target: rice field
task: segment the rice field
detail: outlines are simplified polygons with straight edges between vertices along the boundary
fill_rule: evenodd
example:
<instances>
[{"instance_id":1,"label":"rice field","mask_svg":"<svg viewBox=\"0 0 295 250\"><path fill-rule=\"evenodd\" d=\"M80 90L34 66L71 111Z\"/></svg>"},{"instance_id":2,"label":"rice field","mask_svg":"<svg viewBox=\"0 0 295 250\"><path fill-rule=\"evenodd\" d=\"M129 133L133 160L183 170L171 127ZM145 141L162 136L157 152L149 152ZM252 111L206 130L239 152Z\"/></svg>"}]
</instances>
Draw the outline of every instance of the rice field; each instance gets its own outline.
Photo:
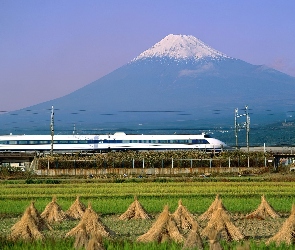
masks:
<instances>
[{"instance_id":1,"label":"rice field","mask_svg":"<svg viewBox=\"0 0 295 250\"><path fill-rule=\"evenodd\" d=\"M295 182L265 182L261 181L225 182L220 181L216 182L208 181L210 182L141 182L137 183L133 182L123 183L80 182L70 181L71 182L60 184L13 184L2 182L0 185L1 190L0 197L0 214L22 214L24 210L31 201L35 201L36 208L42 211L55 195L59 203L63 209L67 209L76 197L80 196L81 200L85 203L91 202L94 209L102 214L118 214L123 212L133 200L135 195L146 208L149 212L156 213L162 211L164 205L168 204L172 210L176 208L178 200L182 198L183 202L192 213L201 213L205 211L211 203L217 194L219 194L228 210L232 212L237 212L246 213L252 211L260 202L260 197L264 194L268 200L277 211L284 212L289 212L295 200L294 190L295 186Z\"/></svg>"},{"instance_id":2,"label":"rice field","mask_svg":"<svg viewBox=\"0 0 295 250\"><path fill-rule=\"evenodd\" d=\"M64 234L77 225L77 221L68 221L53 225L53 232L46 232L46 241L29 243L19 241L11 242L6 239L10 229L21 216L33 200L38 211L42 212L51 201L53 196L57 197L57 202L65 212L75 200L76 196L80 196L80 200L85 204L91 203L92 208L101 216L103 222L119 236L115 239L104 239L105 249L181 249L183 244L173 243L139 243L134 241L138 236L144 233L150 228L163 207L167 204L171 213L177 208L179 199L196 218L201 214L206 211L215 198L216 194L219 194L226 209L237 218L242 214L246 214L256 209L261 201L261 196L265 195L267 200L277 212L281 214L283 219L248 222L239 219L235 220L236 225L242 228L248 236L245 249L295 249L294 245L288 246L284 245L278 246L273 245L265 246L264 241L277 231L290 213L291 207L295 203L294 182L279 182L257 181L248 178L240 181L223 181L219 180L195 181L188 180L180 182L161 181L153 182L140 181L136 182L118 182L108 183L95 180L72 180L62 181L57 184L27 184L23 181L16 182L0 181L0 245L0 249L33 249L54 249L73 249L73 239L64 239ZM135 195L144 208L155 218L148 221L135 220L125 221L118 220L118 216L123 213L134 200ZM224 249L233 249L244 243L236 242L221 242ZM205 249L209 249L209 245L205 243Z\"/></svg>"}]
</instances>

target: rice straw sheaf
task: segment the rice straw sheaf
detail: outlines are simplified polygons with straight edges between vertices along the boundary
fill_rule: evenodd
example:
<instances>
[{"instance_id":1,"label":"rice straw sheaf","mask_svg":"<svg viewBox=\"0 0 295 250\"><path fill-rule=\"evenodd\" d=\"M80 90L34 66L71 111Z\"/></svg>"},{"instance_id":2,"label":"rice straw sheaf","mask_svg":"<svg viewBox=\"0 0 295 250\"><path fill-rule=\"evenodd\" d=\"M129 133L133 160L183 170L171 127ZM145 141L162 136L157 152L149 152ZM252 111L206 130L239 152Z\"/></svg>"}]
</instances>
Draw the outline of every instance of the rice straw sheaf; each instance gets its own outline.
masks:
<instances>
[{"instance_id":1,"label":"rice straw sheaf","mask_svg":"<svg viewBox=\"0 0 295 250\"><path fill-rule=\"evenodd\" d=\"M273 219L281 217L275 212L275 211L270 204L266 200L264 195L262 195L261 200L261 202L259 206L256 210L251 213L245 216L247 217L244 218L251 219L255 218L258 219L264 219L268 217L275 218Z\"/></svg>"},{"instance_id":2,"label":"rice straw sheaf","mask_svg":"<svg viewBox=\"0 0 295 250\"><path fill-rule=\"evenodd\" d=\"M99 234L92 234L90 239L86 248L86 250L105 250L102 240L102 236Z\"/></svg>"},{"instance_id":3,"label":"rice straw sheaf","mask_svg":"<svg viewBox=\"0 0 295 250\"><path fill-rule=\"evenodd\" d=\"M81 225L75 237L74 248L78 250L80 249L93 250L104 250L103 242L102 241L102 237L100 233L96 232L90 234L87 232L85 224L81 224Z\"/></svg>"},{"instance_id":4,"label":"rice straw sheaf","mask_svg":"<svg viewBox=\"0 0 295 250\"><path fill-rule=\"evenodd\" d=\"M194 217L182 203L181 198L178 203L178 207L174 213L172 215L174 219L178 226L179 227L183 229L190 229L194 226L198 228L200 227L194 218Z\"/></svg>"},{"instance_id":5,"label":"rice straw sheaf","mask_svg":"<svg viewBox=\"0 0 295 250\"><path fill-rule=\"evenodd\" d=\"M77 226L75 227L66 234L66 237L70 236L74 236L75 237L79 232L85 226L87 234L91 236L91 233L97 233L101 234L101 236L105 237L109 237L113 235L115 235L115 233L105 226L100 219L98 215L92 208L90 202L86 210Z\"/></svg>"},{"instance_id":6,"label":"rice straw sheaf","mask_svg":"<svg viewBox=\"0 0 295 250\"><path fill-rule=\"evenodd\" d=\"M11 231L10 238L13 240L21 239L26 240L34 240L38 239L41 240L45 238L41 232L41 231L47 229L51 230L51 228L41 217L34 205L34 202L31 202L30 206L26 209L23 215L19 221L17 223L12 226Z\"/></svg>"},{"instance_id":7,"label":"rice straw sheaf","mask_svg":"<svg viewBox=\"0 0 295 250\"><path fill-rule=\"evenodd\" d=\"M280 244L284 242L289 245L291 245L295 240L295 206L293 203L291 213L290 215L283 224L279 231L272 237L265 243L267 244L271 244L269 243L274 242L279 245Z\"/></svg>"},{"instance_id":8,"label":"rice straw sheaf","mask_svg":"<svg viewBox=\"0 0 295 250\"><path fill-rule=\"evenodd\" d=\"M221 199L220 198L219 194L217 194L215 199L207 210L203 214L199 216L199 220L201 221L210 220L212 216L213 213L217 210L218 206L222 205L223 210L227 211L226 210L223 204Z\"/></svg>"},{"instance_id":9,"label":"rice straw sheaf","mask_svg":"<svg viewBox=\"0 0 295 250\"><path fill-rule=\"evenodd\" d=\"M30 213L36 222L37 226L38 224L38 228L40 231L47 230L52 230L52 227L43 219L38 211L35 206L34 202L31 202L30 207L29 205Z\"/></svg>"},{"instance_id":10,"label":"rice straw sheaf","mask_svg":"<svg viewBox=\"0 0 295 250\"><path fill-rule=\"evenodd\" d=\"M172 216L169 212L169 210L167 204L164 208L163 212L160 214L158 218L149 230L144 234L138 237L137 240L139 242L153 242L151 241L159 242L172 241L179 242L183 242L184 238L179 231L179 230Z\"/></svg>"},{"instance_id":11,"label":"rice straw sheaf","mask_svg":"<svg viewBox=\"0 0 295 250\"><path fill-rule=\"evenodd\" d=\"M237 241L241 240L245 237L244 236L240 231L234 224L231 219L230 215L228 214L226 210L224 210L220 200L217 210L213 213L211 218L204 230L201 232L201 236L208 237L212 231L216 231L222 235L225 239L226 240L233 240Z\"/></svg>"},{"instance_id":12,"label":"rice straw sheaf","mask_svg":"<svg viewBox=\"0 0 295 250\"><path fill-rule=\"evenodd\" d=\"M203 243L199 232L199 227L197 225L193 225L192 229L189 234L186 240L185 241L182 249L198 249L200 250L204 249Z\"/></svg>"},{"instance_id":13,"label":"rice straw sheaf","mask_svg":"<svg viewBox=\"0 0 295 250\"><path fill-rule=\"evenodd\" d=\"M80 200L78 195L75 201L66 212L66 213L70 218L77 219L81 219L86 209L86 207Z\"/></svg>"},{"instance_id":14,"label":"rice straw sheaf","mask_svg":"<svg viewBox=\"0 0 295 250\"><path fill-rule=\"evenodd\" d=\"M77 232L75 236L74 248L77 249L86 248L88 244L89 239L89 235L87 233L85 224L82 224Z\"/></svg>"},{"instance_id":15,"label":"rice straw sheaf","mask_svg":"<svg viewBox=\"0 0 295 250\"><path fill-rule=\"evenodd\" d=\"M65 212L64 212L60 206L56 201L56 197L55 195L52 199L52 201L46 206L44 210L41 214L41 217L49 223L60 222L69 219L69 218Z\"/></svg>"},{"instance_id":16,"label":"rice straw sheaf","mask_svg":"<svg viewBox=\"0 0 295 250\"><path fill-rule=\"evenodd\" d=\"M139 219L151 219L151 217L146 211L137 199L136 195L134 198L135 199L133 203L129 206L125 213L124 213L118 218L121 220Z\"/></svg>"},{"instance_id":17,"label":"rice straw sheaf","mask_svg":"<svg viewBox=\"0 0 295 250\"><path fill-rule=\"evenodd\" d=\"M209 246L209 250L223 250L223 249L219 241L221 237L220 238L220 234L215 230L213 230L209 232L208 237Z\"/></svg>"}]
</instances>

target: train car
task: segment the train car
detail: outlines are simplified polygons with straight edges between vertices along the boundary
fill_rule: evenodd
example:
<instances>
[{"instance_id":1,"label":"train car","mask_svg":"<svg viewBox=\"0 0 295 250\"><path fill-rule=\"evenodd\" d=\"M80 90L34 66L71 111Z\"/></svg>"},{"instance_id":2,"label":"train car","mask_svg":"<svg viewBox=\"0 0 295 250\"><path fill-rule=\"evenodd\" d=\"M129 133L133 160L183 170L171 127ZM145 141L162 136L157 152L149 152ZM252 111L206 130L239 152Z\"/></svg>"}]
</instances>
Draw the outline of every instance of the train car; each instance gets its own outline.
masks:
<instances>
[{"instance_id":1,"label":"train car","mask_svg":"<svg viewBox=\"0 0 295 250\"><path fill-rule=\"evenodd\" d=\"M227 147L225 143L206 134L194 135L133 135L128 135L123 132L116 132L115 134L101 135L79 135L75 134L71 135L54 135L53 142L51 135L4 135L0 136L0 151L50 151L52 144L53 146L53 150L68 151L86 151L127 150L173 150L196 149L210 151L214 150L216 151L220 151Z\"/></svg>"}]
</instances>

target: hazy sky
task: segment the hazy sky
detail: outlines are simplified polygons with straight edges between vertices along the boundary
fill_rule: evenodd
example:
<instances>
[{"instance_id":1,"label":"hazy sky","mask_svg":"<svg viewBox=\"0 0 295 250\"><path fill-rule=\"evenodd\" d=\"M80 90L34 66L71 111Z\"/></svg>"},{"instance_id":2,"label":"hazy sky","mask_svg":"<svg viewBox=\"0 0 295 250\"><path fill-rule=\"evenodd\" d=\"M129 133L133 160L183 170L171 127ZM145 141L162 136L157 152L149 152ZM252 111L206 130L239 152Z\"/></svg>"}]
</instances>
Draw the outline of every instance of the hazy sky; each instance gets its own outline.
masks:
<instances>
[{"instance_id":1,"label":"hazy sky","mask_svg":"<svg viewBox=\"0 0 295 250\"><path fill-rule=\"evenodd\" d=\"M256 65L263 64L277 69L295 77L295 0L158 0L50 0L46 1L34 0L0 0L0 111L10 111L26 107L63 96L96 80L128 62L169 34L178 34L193 35L212 47L232 57L237 58Z\"/></svg>"}]
</instances>

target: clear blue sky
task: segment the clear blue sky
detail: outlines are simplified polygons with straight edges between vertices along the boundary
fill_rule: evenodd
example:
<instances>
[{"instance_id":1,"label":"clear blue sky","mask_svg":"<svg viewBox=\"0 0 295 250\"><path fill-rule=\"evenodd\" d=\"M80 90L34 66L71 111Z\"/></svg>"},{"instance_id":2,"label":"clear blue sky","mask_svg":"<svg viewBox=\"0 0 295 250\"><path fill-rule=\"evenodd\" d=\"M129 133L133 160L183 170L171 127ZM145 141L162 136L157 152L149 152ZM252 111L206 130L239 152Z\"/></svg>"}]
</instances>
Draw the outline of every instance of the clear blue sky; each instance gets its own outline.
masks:
<instances>
[{"instance_id":1,"label":"clear blue sky","mask_svg":"<svg viewBox=\"0 0 295 250\"><path fill-rule=\"evenodd\" d=\"M10 111L26 107L63 96L96 80L128 62L141 53L169 34L180 34L193 35L212 47L232 57L246 61L253 64L263 64L277 69L295 77L295 0L159 0L50 0L46 1L32 0L0 0L0 110Z\"/></svg>"}]
</instances>

